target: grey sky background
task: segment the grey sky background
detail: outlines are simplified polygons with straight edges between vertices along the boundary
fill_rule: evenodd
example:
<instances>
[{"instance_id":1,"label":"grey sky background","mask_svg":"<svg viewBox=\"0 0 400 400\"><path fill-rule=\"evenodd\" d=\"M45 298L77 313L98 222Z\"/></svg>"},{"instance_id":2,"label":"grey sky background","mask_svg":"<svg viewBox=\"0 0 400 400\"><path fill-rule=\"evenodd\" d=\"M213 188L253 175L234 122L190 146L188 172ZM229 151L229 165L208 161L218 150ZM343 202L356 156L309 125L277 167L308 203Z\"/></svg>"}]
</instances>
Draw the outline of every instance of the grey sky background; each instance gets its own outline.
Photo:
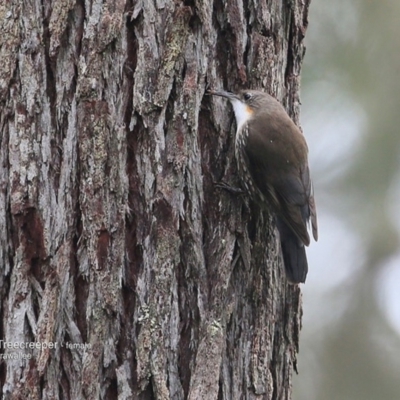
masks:
<instances>
[{"instance_id":1,"label":"grey sky background","mask_svg":"<svg viewBox=\"0 0 400 400\"><path fill-rule=\"evenodd\" d=\"M306 41L307 49L302 76L302 100L301 123L310 148L310 165L313 177L318 211L320 239L308 249L310 271L303 289L304 314L299 359L299 375L294 378L294 400L400 400L400 203L400 2L396 0L361 0L349 2L344 0L313 0L311 6Z\"/></svg>"}]
</instances>

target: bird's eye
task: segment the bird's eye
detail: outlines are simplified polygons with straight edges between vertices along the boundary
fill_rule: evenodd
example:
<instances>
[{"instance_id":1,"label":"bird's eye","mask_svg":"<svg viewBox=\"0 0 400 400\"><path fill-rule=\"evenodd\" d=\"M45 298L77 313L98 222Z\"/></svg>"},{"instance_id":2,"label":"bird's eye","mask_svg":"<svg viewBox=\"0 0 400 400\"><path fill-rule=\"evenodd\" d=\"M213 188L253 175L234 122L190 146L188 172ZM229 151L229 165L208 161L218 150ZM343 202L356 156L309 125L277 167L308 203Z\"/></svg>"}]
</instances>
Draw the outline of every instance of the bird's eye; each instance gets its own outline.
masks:
<instances>
[{"instance_id":1,"label":"bird's eye","mask_svg":"<svg viewBox=\"0 0 400 400\"><path fill-rule=\"evenodd\" d=\"M245 93L243 96L244 100L247 101L251 99L252 95L249 93Z\"/></svg>"}]
</instances>

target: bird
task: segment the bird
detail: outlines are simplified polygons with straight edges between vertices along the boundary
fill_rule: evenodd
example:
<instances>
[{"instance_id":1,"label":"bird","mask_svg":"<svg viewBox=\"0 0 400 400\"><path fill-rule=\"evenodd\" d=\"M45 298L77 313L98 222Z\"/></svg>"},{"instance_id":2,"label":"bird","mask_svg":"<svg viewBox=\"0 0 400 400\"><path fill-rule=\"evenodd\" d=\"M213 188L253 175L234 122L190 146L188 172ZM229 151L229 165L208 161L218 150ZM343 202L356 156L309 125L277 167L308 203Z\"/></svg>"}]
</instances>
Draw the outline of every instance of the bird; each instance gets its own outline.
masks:
<instances>
[{"instance_id":1,"label":"bird","mask_svg":"<svg viewBox=\"0 0 400 400\"><path fill-rule=\"evenodd\" d=\"M308 272L308 265L305 248L310 245L310 236L307 229L310 225L314 240L318 241L318 232L316 208L313 189L308 162L308 147L303 134L287 113L283 106L273 97L267 93L257 90L242 90L236 94L222 90L208 90L208 94L223 97L229 100L233 107L237 126L235 140L235 157L240 180L250 198L263 208L272 211L279 234L283 261L287 279L292 284L304 283Z\"/></svg>"}]
</instances>

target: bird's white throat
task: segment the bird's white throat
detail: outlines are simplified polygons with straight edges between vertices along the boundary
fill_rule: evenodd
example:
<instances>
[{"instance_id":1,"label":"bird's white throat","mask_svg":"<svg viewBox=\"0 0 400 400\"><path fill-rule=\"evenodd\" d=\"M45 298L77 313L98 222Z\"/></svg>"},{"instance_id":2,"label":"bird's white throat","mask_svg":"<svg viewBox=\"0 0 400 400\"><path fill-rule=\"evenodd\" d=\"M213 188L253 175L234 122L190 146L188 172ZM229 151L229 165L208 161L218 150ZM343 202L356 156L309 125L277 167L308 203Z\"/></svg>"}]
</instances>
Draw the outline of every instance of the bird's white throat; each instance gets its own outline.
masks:
<instances>
[{"instance_id":1,"label":"bird's white throat","mask_svg":"<svg viewBox=\"0 0 400 400\"><path fill-rule=\"evenodd\" d=\"M237 131L239 131L247 121L251 118L252 114L251 110L247 105L236 99L232 100L231 101L234 111L237 124Z\"/></svg>"}]
</instances>

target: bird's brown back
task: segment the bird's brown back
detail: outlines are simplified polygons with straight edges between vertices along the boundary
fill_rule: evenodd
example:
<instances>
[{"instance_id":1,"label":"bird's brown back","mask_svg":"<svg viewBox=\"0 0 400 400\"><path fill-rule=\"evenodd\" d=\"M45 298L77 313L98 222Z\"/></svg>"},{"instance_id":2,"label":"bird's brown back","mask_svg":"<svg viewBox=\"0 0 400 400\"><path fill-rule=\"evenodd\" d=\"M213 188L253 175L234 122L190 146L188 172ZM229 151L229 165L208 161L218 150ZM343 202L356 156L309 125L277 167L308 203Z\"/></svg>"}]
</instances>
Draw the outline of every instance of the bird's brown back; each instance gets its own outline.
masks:
<instances>
[{"instance_id":1,"label":"bird's brown back","mask_svg":"<svg viewBox=\"0 0 400 400\"><path fill-rule=\"evenodd\" d=\"M307 160L308 150L306 142L298 127L294 123L278 103L271 114L260 109L255 111L256 113L244 129L249 129L251 133L248 137L245 149L249 166L249 170L258 188L268 200L274 210L291 228L304 245L309 245L310 239L307 230L307 222L312 217L313 233L314 237L317 237L316 215L311 182Z\"/></svg>"}]
</instances>

